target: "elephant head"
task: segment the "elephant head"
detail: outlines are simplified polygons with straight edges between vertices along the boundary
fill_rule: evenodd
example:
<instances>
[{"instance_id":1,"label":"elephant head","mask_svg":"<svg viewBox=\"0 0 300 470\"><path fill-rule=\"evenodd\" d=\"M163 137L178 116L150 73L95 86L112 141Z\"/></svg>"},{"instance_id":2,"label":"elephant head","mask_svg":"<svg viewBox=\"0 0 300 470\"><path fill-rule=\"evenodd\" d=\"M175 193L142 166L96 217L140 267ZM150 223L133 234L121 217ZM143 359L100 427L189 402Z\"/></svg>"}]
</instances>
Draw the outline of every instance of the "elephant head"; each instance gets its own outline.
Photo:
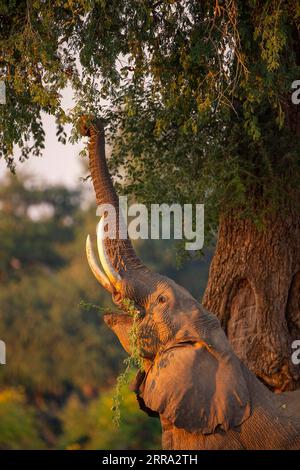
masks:
<instances>
[{"instance_id":1,"label":"elephant head","mask_svg":"<svg viewBox=\"0 0 300 470\"><path fill-rule=\"evenodd\" d=\"M103 270L99 266L93 251L90 238L87 239L87 258L92 271L100 284L112 294L113 299L118 306L122 305L122 300L126 298L131 300L137 308L139 313L137 320L139 349L145 365L144 373L140 373L135 389L141 406L150 412L157 412L177 427L192 432L213 433L217 427L226 430L239 425L250 416L251 410L250 396L243 368L234 354L217 318L202 307L191 295L188 291L169 278L153 272L143 265L136 255L129 239L120 239L118 235L118 226L114 240L104 237L105 220L102 216L97 229L97 239L98 251ZM90 136L89 153L89 165L98 204L113 204L118 215L118 200L108 170L105 157L104 130L103 126L98 120L87 124L87 119L83 118L80 125L82 134ZM130 353L130 332L134 319L126 312L105 315L105 320L109 327L115 332L126 351Z\"/></svg>"}]
</instances>

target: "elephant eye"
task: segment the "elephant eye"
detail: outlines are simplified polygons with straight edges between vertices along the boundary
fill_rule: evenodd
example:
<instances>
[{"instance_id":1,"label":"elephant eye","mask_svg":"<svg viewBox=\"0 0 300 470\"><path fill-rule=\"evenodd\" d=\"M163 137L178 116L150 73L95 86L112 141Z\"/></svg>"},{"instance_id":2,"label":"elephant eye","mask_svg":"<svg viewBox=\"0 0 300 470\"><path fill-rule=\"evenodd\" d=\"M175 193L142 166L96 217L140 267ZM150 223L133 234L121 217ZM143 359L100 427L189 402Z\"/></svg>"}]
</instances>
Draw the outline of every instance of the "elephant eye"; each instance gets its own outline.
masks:
<instances>
[{"instance_id":1,"label":"elephant eye","mask_svg":"<svg viewBox=\"0 0 300 470\"><path fill-rule=\"evenodd\" d=\"M166 303L167 299L164 295L160 295L158 298L158 303L162 304Z\"/></svg>"}]
</instances>

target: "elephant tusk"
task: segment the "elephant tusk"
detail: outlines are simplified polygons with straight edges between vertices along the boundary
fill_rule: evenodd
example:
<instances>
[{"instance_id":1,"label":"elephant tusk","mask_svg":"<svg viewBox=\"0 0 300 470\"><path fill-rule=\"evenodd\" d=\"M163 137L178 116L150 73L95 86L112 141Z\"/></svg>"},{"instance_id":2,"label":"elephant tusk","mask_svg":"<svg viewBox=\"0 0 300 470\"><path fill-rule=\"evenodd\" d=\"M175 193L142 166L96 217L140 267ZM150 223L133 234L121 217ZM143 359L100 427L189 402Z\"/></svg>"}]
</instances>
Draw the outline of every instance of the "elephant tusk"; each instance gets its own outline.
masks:
<instances>
[{"instance_id":1,"label":"elephant tusk","mask_svg":"<svg viewBox=\"0 0 300 470\"><path fill-rule=\"evenodd\" d=\"M97 262L93 250L90 237L88 234L86 242L86 252L88 263L92 272L93 273L95 277L102 286L111 293L115 292L114 291L113 287L107 277L102 271Z\"/></svg>"},{"instance_id":2,"label":"elephant tusk","mask_svg":"<svg viewBox=\"0 0 300 470\"><path fill-rule=\"evenodd\" d=\"M104 217L101 217L100 221L97 227L97 242L99 257L104 270L111 283L117 291L119 291L122 283L122 279L120 275L115 270L111 263L109 258L107 255L104 243L105 234L104 229Z\"/></svg>"}]
</instances>

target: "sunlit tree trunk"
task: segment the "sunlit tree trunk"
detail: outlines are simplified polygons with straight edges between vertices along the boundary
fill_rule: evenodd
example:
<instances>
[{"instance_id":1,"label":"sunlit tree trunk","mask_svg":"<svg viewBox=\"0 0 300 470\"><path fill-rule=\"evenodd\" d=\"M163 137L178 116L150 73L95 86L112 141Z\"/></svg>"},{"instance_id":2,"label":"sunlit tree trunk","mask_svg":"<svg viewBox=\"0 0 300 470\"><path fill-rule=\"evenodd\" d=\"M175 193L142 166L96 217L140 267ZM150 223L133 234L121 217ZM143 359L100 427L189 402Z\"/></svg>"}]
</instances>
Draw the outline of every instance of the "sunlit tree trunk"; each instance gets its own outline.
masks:
<instances>
[{"instance_id":1,"label":"sunlit tree trunk","mask_svg":"<svg viewBox=\"0 0 300 470\"><path fill-rule=\"evenodd\" d=\"M264 230L258 228L250 221L238 219L232 216L221 217L216 251L211 265L208 284L203 301L204 306L218 316L229 338L236 353L262 381L276 391L289 390L300 386L300 367L292 364L292 343L294 339L300 339L300 216L292 211L279 217L271 217L266 221Z\"/></svg>"}]
</instances>

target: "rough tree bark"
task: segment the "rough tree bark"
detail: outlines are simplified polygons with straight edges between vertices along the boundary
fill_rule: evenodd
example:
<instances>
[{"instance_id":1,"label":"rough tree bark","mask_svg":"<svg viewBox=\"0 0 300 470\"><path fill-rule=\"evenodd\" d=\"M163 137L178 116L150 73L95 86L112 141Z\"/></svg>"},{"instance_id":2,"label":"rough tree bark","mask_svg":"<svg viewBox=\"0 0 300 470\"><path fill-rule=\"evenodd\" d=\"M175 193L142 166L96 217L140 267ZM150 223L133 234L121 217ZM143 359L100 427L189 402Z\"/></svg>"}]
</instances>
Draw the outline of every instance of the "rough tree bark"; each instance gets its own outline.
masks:
<instances>
[{"instance_id":1,"label":"rough tree bark","mask_svg":"<svg viewBox=\"0 0 300 470\"><path fill-rule=\"evenodd\" d=\"M300 339L300 215L292 212L271 218L265 222L265 230L259 230L251 221L238 219L231 215L221 217L216 251L211 265L208 284L203 301L204 306L218 316L236 353L263 382L275 391L291 390L300 386L300 366L293 365L291 361L292 350L291 346L294 339Z\"/></svg>"}]
</instances>

